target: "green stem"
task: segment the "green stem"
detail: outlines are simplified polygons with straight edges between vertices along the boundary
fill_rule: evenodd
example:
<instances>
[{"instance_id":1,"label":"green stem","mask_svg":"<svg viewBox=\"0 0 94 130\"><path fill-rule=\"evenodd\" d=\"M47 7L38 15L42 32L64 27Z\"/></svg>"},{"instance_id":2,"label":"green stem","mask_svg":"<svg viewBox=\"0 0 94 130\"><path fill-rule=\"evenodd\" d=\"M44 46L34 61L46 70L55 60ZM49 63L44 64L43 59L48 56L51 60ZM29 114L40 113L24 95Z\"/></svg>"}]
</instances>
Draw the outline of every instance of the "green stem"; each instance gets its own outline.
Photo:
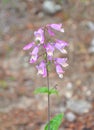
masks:
<instances>
[{"instance_id":1,"label":"green stem","mask_svg":"<svg viewBox=\"0 0 94 130\"><path fill-rule=\"evenodd\" d=\"M49 75L48 66L46 66L47 70L47 81L48 93L48 130L50 130L50 96L49 92L50 88L49 81ZM46 63L48 63L47 54L46 52Z\"/></svg>"}]
</instances>

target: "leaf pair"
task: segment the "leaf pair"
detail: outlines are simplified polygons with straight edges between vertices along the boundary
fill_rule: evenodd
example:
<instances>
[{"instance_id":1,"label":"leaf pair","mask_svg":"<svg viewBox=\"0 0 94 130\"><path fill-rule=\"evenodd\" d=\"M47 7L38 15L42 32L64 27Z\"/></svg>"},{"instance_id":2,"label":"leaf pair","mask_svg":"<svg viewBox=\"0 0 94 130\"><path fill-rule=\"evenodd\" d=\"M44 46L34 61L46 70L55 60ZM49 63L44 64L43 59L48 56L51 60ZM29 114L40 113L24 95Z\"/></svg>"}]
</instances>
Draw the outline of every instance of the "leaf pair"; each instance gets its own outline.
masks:
<instances>
[{"instance_id":1,"label":"leaf pair","mask_svg":"<svg viewBox=\"0 0 94 130\"><path fill-rule=\"evenodd\" d=\"M37 88L34 92L35 94L42 93L46 93L50 95L51 94L58 94L58 91L57 90L53 88L48 90L48 88L46 87L39 87L41 88Z\"/></svg>"},{"instance_id":2,"label":"leaf pair","mask_svg":"<svg viewBox=\"0 0 94 130\"><path fill-rule=\"evenodd\" d=\"M42 93L54 94L58 94L58 91L54 88L48 90L48 88L46 87L39 87L41 88L37 88L34 92L35 94Z\"/></svg>"}]
</instances>

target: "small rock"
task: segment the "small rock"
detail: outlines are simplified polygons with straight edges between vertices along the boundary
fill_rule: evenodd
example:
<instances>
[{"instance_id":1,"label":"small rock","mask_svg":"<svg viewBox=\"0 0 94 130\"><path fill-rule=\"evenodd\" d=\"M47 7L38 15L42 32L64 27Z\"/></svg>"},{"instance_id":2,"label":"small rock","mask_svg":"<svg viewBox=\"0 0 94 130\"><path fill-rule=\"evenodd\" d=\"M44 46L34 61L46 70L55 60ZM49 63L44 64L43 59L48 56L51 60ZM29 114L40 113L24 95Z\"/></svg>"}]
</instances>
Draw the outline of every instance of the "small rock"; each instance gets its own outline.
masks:
<instances>
[{"instance_id":1,"label":"small rock","mask_svg":"<svg viewBox=\"0 0 94 130\"><path fill-rule=\"evenodd\" d=\"M57 4L53 1L46 0L45 2L44 0L43 7L43 11L44 11L49 14L54 14L62 9L60 5Z\"/></svg>"},{"instance_id":2,"label":"small rock","mask_svg":"<svg viewBox=\"0 0 94 130\"><path fill-rule=\"evenodd\" d=\"M73 84L70 82L68 82L66 86L65 95L66 98L71 98L73 94Z\"/></svg>"},{"instance_id":3,"label":"small rock","mask_svg":"<svg viewBox=\"0 0 94 130\"><path fill-rule=\"evenodd\" d=\"M42 12L41 11L38 15L39 18L43 18L44 17L44 13Z\"/></svg>"},{"instance_id":4,"label":"small rock","mask_svg":"<svg viewBox=\"0 0 94 130\"><path fill-rule=\"evenodd\" d=\"M73 92L72 91L69 91L65 92L65 97L69 99L70 98L73 96Z\"/></svg>"},{"instance_id":5,"label":"small rock","mask_svg":"<svg viewBox=\"0 0 94 130\"><path fill-rule=\"evenodd\" d=\"M68 82L66 86L67 89L69 90L73 88L73 84L70 82Z\"/></svg>"},{"instance_id":6,"label":"small rock","mask_svg":"<svg viewBox=\"0 0 94 130\"><path fill-rule=\"evenodd\" d=\"M67 103L67 108L78 114L83 114L89 112L89 111L92 107L92 105L88 102L84 100L69 100Z\"/></svg>"},{"instance_id":7,"label":"small rock","mask_svg":"<svg viewBox=\"0 0 94 130\"><path fill-rule=\"evenodd\" d=\"M94 37L91 42L91 46L94 46Z\"/></svg>"},{"instance_id":8,"label":"small rock","mask_svg":"<svg viewBox=\"0 0 94 130\"><path fill-rule=\"evenodd\" d=\"M68 112L68 114L67 112L65 116L66 118L69 122L73 122L76 118L75 114L71 113L73 112Z\"/></svg>"},{"instance_id":9,"label":"small rock","mask_svg":"<svg viewBox=\"0 0 94 130\"><path fill-rule=\"evenodd\" d=\"M91 96L92 93L91 90L88 90L86 93L87 96Z\"/></svg>"},{"instance_id":10,"label":"small rock","mask_svg":"<svg viewBox=\"0 0 94 130\"><path fill-rule=\"evenodd\" d=\"M87 25L92 31L94 31L94 23L90 21L87 23Z\"/></svg>"},{"instance_id":11,"label":"small rock","mask_svg":"<svg viewBox=\"0 0 94 130\"><path fill-rule=\"evenodd\" d=\"M90 45L89 50L90 53L94 53L94 38L93 38Z\"/></svg>"}]
</instances>

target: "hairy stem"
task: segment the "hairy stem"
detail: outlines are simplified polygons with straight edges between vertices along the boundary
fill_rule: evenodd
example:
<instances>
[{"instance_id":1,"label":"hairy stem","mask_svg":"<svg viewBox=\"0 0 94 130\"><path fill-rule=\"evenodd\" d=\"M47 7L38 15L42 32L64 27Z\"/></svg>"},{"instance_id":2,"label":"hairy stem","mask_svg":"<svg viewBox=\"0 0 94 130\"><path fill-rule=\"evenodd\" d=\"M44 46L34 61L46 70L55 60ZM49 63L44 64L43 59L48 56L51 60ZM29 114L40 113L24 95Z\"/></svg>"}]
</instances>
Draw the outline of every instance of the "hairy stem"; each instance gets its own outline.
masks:
<instances>
[{"instance_id":1,"label":"hairy stem","mask_svg":"<svg viewBox=\"0 0 94 130\"><path fill-rule=\"evenodd\" d=\"M49 92L50 88L49 81L49 75L48 66L46 66L47 70L47 81L48 93L48 130L50 130L50 96ZM46 63L48 63L47 54L46 52Z\"/></svg>"}]
</instances>

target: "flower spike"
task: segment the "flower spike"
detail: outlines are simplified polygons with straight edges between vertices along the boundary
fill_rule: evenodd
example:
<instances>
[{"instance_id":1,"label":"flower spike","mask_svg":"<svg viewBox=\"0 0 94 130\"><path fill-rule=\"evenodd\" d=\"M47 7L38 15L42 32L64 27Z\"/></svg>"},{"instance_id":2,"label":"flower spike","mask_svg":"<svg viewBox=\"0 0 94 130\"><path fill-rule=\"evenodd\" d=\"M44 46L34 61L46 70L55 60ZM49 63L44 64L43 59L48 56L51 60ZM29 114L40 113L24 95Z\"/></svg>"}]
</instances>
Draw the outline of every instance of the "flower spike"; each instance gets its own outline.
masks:
<instances>
[{"instance_id":1,"label":"flower spike","mask_svg":"<svg viewBox=\"0 0 94 130\"><path fill-rule=\"evenodd\" d=\"M63 30L62 25L61 23L59 24L48 24L44 27L40 28L36 31L34 31L34 35L35 37L34 41L26 45L23 49L24 50L28 50L32 48L32 52L29 54L31 55L30 62L32 64L38 61L39 59L39 57L43 57L43 59L40 63L40 64L36 66L37 70L38 70L38 74L42 75L42 77L46 77L47 75L47 64L50 63L54 62L56 69L56 73L60 76L58 77L63 78L63 74L64 72L62 68L68 66L67 62L67 58L59 58L58 56L56 59L54 54L56 49L60 51L62 54L66 54L67 52L65 48L67 45L68 47L68 43L64 42L66 41L60 40L55 38L56 34L55 36L55 30L60 32L64 32L64 28ZM48 32L48 37L46 37L46 35ZM41 52L43 53L40 53Z\"/></svg>"}]
</instances>

